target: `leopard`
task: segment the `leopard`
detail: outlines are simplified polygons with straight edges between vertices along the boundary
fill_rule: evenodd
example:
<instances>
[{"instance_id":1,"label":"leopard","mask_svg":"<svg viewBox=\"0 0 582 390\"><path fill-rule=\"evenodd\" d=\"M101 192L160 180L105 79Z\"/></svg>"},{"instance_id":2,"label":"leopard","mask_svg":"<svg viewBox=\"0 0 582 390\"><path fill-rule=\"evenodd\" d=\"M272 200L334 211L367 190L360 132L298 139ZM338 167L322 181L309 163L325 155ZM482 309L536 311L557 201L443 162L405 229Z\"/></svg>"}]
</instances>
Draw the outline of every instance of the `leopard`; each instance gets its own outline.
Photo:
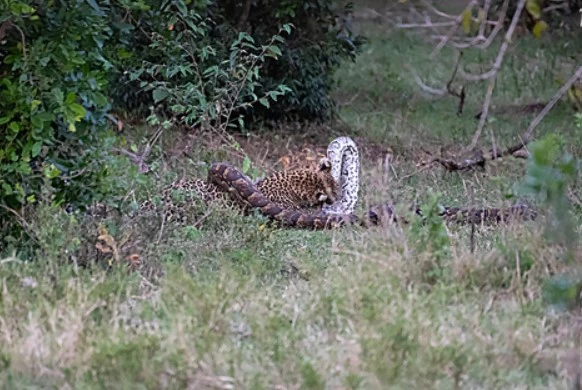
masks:
<instances>
[{"instance_id":1,"label":"leopard","mask_svg":"<svg viewBox=\"0 0 582 390\"><path fill-rule=\"evenodd\" d=\"M277 171L252 183L254 187L271 202L287 210L318 210L324 205L331 205L338 201L338 185L332 174L332 164L329 158L325 157L320 159L316 167L304 168L292 170ZM198 178L182 179L177 180L164 187L161 192L161 204L165 221L176 221L182 224L187 223L187 209L199 202L205 205L210 205L228 209L234 209L247 214L253 206L245 203L243 199L231 191L223 191L219 186L212 182L210 172L207 181ZM155 212L159 209L152 200L147 200L139 207L140 215ZM251 180L246 175L245 180Z\"/></svg>"},{"instance_id":2,"label":"leopard","mask_svg":"<svg viewBox=\"0 0 582 390\"><path fill-rule=\"evenodd\" d=\"M294 210L305 209L309 210L316 209L322 206L334 204L338 199L338 185L332 174L332 164L329 158L324 157L320 161L316 169L300 169L288 171L280 171L276 172L264 179L260 179L255 183L259 191L272 201L286 208Z\"/></svg>"}]
</instances>

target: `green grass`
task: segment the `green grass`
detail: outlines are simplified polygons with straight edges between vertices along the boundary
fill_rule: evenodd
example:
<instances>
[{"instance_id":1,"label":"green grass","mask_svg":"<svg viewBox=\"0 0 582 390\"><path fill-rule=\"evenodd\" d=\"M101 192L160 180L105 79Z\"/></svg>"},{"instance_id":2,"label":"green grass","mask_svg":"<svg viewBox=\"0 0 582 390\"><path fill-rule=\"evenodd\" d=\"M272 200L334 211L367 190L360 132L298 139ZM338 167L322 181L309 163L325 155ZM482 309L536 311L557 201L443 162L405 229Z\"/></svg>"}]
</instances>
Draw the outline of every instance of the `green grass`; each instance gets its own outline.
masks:
<instances>
[{"instance_id":1,"label":"green grass","mask_svg":"<svg viewBox=\"0 0 582 390\"><path fill-rule=\"evenodd\" d=\"M154 225L136 226L107 220L109 231L120 244L129 233L139 238L125 253L140 253L143 264L139 273L128 273L123 264L106 270L104 259L88 269L67 264L68 254L79 246L86 249L79 262L97 257L94 249L97 227L46 208L33 220L42 248L31 262L22 261L19 253L0 261L0 385L4 388L191 388L313 389L506 388L567 388L576 366L570 355L577 347L576 314L554 314L542 302L542 285L550 275L569 269L561 260L562 249L547 242L540 221L497 227L476 227L474 253L471 249L470 228L455 226L391 226L369 229L351 228L330 232L316 232L259 228L265 220L258 216L245 217L229 212L213 212L198 228ZM453 62L450 51L444 50L437 62L428 59L432 46L413 36L369 30L370 43L355 64L347 64L338 71L336 94L341 101L353 100L340 111L354 136L362 136L393 149L393 171L386 173L377 161L364 160L362 179L365 188L361 203L392 199L404 205L416 198L426 202L434 192L441 192L443 204L501 205L515 182L523 178L525 161L509 159L493 163L483 172L445 174L437 167L419 171L417 165L421 147L437 154L443 145L457 150L468 143L478 123L471 116L480 110L484 85L471 85L463 117L456 116L456 98L426 99L403 67L413 65L427 83L445 84ZM494 95L495 105L546 100L555 92L554 71L568 57L560 43L522 39L510 51ZM557 132L567 138L569 151L579 154L580 144L571 110L561 103L544 121L535 135ZM481 141L489 145L489 127L500 144L509 144L523 131L533 116L495 115ZM193 157L170 163L170 170L163 170L160 158L154 166L165 178L200 173L194 161L211 158L203 148L196 148ZM487 64L496 52L466 53L467 63ZM141 190L152 187L147 181Z\"/></svg>"}]
</instances>

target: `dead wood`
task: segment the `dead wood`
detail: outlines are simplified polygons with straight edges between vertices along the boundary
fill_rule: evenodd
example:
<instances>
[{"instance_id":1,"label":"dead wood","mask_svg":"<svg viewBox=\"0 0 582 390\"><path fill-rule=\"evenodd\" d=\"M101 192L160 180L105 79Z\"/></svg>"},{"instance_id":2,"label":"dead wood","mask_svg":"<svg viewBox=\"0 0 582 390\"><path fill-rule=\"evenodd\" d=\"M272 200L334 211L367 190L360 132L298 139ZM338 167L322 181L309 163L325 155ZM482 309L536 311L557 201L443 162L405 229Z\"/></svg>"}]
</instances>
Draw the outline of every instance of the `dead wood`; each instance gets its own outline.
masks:
<instances>
[{"instance_id":1,"label":"dead wood","mask_svg":"<svg viewBox=\"0 0 582 390\"><path fill-rule=\"evenodd\" d=\"M448 171L466 171L478 167L484 168L486 162L508 156L512 156L516 158L528 158L528 152L524 150L528 143L532 141L533 137L533 132L560 99L582 75L582 65L576 71L562 86L540 112L532 121L524 133L519 142L505 149L500 149L493 147L484 153L480 151L474 151L473 156L460 160L456 160L437 157L427 162L421 162L420 165L430 165L435 163L439 164Z\"/></svg>"}]
</instances>

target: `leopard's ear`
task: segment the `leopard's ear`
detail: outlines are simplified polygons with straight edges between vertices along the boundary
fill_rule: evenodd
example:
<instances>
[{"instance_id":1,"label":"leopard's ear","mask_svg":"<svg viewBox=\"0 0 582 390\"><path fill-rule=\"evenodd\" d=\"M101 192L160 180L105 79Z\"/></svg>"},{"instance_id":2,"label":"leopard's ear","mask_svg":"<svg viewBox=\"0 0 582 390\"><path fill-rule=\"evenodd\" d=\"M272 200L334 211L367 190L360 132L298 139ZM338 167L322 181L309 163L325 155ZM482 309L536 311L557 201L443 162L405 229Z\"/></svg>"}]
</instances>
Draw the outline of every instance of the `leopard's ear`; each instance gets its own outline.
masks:
<instances>
[{"instance_id":1,"label":"leopard's ear","mask_svg":"<svg viewBox=\"0 0 582 390\"><path fill-rule=\"evenodd\" d=\"M332 171L331 170L332 165L330 159L326 157L324 157L320 159L318 167L319 171L324 172Z\"/></svg>"}]
</instances>

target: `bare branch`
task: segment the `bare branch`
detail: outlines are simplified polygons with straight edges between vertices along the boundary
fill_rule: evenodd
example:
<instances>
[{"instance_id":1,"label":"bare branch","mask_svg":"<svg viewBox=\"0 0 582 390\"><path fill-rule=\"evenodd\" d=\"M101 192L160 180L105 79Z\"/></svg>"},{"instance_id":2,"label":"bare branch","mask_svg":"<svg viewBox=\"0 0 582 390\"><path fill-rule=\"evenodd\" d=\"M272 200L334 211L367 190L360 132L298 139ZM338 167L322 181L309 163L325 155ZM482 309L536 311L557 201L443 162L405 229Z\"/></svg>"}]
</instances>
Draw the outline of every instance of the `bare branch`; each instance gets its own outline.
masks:
<instances>
[{"instance_id":1,"label":"bare branch","mask_svg":"<svg viewBox=\"0 0 582 390\"><path fill-rule=\"evenodd\" d=\"M418 165L425 166L435 163L439 164L449 171L466 171L478 166L483 167L486 162L508 156L512 156L516 158L527 158L529 154L524 148L532 139L533 132L548 113L578 79L582 78L582 67L581 65L565 84L561 87L538 115L532 121L519 142L503 150L495 148L491 148L488 152L484 153L477 151L473 156L460 161L436 157L427 162L422 162Z\"/></svg>"},{"instance_id":2,"label":"bare branch","mask_svg":"<svg viewBox=\"0 0 582 390\"><path fill-rule=\"evenodd\" d=\"M476 46L480 49L485 49L489 47L493 41L496 36L503 27L503 22L505 18L509 4L509 0L505 0L502 6L501 12L493 30L489 35L489 36L483 44Z\"/></svg>"},{"instance_id":3,"label":"bare branch","mask_svg":"<svg viewBox=\"0 0 582 390\"><path fill-rule=\"evenodd\" d=\"M398 28L406 29L413 28L428 28L443 27L454 26L454 22L425 22L424 24L416 23L399 23L395 25Z\"/></svg>"},{"instance_id":4,"label":"bare branch","mask_svg":"<svg viewBox=\"0 0 582 390\"><path fill-rule=\"evenodd\" d=\"M562 97L572 86L578 79L582 78L582 65L576 71L556 93L550 101L538 115L534 119L530 124L527 129L523 137L523 142L530 142L533 132L542 120Z\"/></svg>"},{"instance_id":5,"label":"bare branch","mask_svg":"<svg viewBox=\"0 0 582 390\"><path fill-rule=\"evenodd\" d=\"M439 43L436 47L431 54L432 57L436 57L440 51L453 35L462 21L463 14L467 11L471 10L473 6L477 3L477 0L472 0L465 8L462 13L459 14L456 18L453 25L446 36Z\"/></svg>"},{"instance_id":6,"label":"bare branch","mask_svg":"<svg viewBox=\"0 0 582 390\"><path fill-rule=\"evenodd\" d=\"M487 20L487 16L490 8L490 0L485 0L484 13L485 17L481 22L478 35L473 38L467 39L463 42L453 41L449 39L449 44L459 49L464 49L474 47L483 50L489 47L499 32L503 27L503 21L505 17L509 3L509 0L505 0L498 20L495 22ZM473 81L485 80L491 76L489 73L484 75L476 76L468 75L461 69L460 73L462 77L468 80ZM487 25L493 25L494 28L488 37L485 37L485 29ZM436 35L431 38L441 40L446 38L446 36L440 35Z\"/></svg>"},{"instance_id":7,"label":"bare branch","mask_svg":"<svg viewBox=\"0 0 582 390\"><path fill-rule=\"evenodd\" d=\"M465 86L462 86L460 91L456 91L453 87L452 84L456 76L458 69L463 54L464 53L460 52L454 67L453 71L449 80L447 83L445 88L436 89L425 84L417 73L412 69L411 70L414 79L421 89L426 92L435 95L439 96L443 96L449 94L455 97L459 98L458 114L462 113L463 108L465 99Z\"/></svg>"},{"instance_id":8,"label":"bare branch","mask_svg":"<svg viewBox=\"0 0 582 390\"><path fill-rule=\"evenodd\" d=\"M526 0L520 0L520 1L514 14L509 28L505 36L504 41L500 49L492 69L487 73L491 73L481 116L476 133L474 135L469 149L473 149L477 144L480 137L486 121L491 101L492 94L494 89L497 74L500 68L506 51L509 46L514 31L524 7Z\"/></svg>"},{"instance_id":9,"label":"bare branch","mask_svg":"<svg viewBox=\"0 0 582 390\"><path fill-rule=\"evenodd\" d=\"M26 42L25 35L23 31L18 25L14 24L9 21L4 21L6 22L0 23L0 40L1 40L5 37L6 33L10 28L14 28L19 32L21 40L21 44L23 53L23 58L26 62L27 57L26 48Z\"/></svg>"},{"instance_id":10,"label":"bare branch","mask_svg":"<svg viewBox=\"0 0 582 390\"><path fill-rule=\"evenodd\" d=\"M512 156L516 158L527 158L529 154L522 151L526 143L521 141L503 150L492 148L486 152L476 151L473 156L460 160L456 160L444 158L436 157L427 162L423 161L418 165L423 166L430 165L437 162L449 172L458 171L467 171L477 167L484 167L487 161L491 161L508 156Z\"/></svg>"},{"instance_id":11,"label":"bare branch","mask_svg":"<svg viewBox=\"0 0 582 390\"><path fill-rule=\"evenodd\" d=\"M483 13L484 16L480 23L479 29L479 33L477 38L484 38L486 25L488 21L487 18L489 11L491 3L491 0L485 0L484 4ZM502 24L502 21L498 21L497 25Z\"/></svg>"},{"instance_id":12,"label":"bare branch","mask_svg":"<svg viewBox=\"0 0 582 390\"><path fill-rule=\"evenodd\" d=\"M551 5L547 7L542 9L542 14L545 14L549 12L562 9L563 10L567 10L569 9L569 5L568 2L565 2L562 4Z\"/></svg>"},{"instance_id":13,"label":"bare branch","mask_svg":"<svg viewBox=\"0 0 582 390\"><path fill-rule=\"evenodd\" d=\"M434 95L443 96L447 94L447 89L445 88L441 88L437 89L429 86L425 84L417 73L413 70L411 70L413 76L415 81L423 91Z\"/></svg>"},{"instance_id":14,"label":"bare branch","mask_svg":"<svg viewBox=\"0 0 582 390\"><path fill-rule=\"evenodd\" d=\"M113 146L112 150L118 153L120 153L126 156L136 165L137 165L140 173L145 173L149 171L149 167L145 162L151 152L152 146L156 143L163 131L163 127L160 127L148 141L144 150L142 153L132 153L125 149L121 149Z\"/></svg>"},{"instance_id":15,"label":"bare branch","mask_svg":"<svg viewBox=\"0 0 582 390\"><path fill-rule=\"evenodd\" d=\"M456 20L458 16L448 14L439 10L433 6L429 1L423 0L423 4L435 14L444 18L449 19ZM484 11L485 9L485 15L487 15L491 0L485 0ZM480 23L484 25L491 24L491 25L495 24L495 22L489 21L487 19L483 19ZM479 22L479 18L472 17L471 20L477 22Z\"/></svg>"}]
</instances>

